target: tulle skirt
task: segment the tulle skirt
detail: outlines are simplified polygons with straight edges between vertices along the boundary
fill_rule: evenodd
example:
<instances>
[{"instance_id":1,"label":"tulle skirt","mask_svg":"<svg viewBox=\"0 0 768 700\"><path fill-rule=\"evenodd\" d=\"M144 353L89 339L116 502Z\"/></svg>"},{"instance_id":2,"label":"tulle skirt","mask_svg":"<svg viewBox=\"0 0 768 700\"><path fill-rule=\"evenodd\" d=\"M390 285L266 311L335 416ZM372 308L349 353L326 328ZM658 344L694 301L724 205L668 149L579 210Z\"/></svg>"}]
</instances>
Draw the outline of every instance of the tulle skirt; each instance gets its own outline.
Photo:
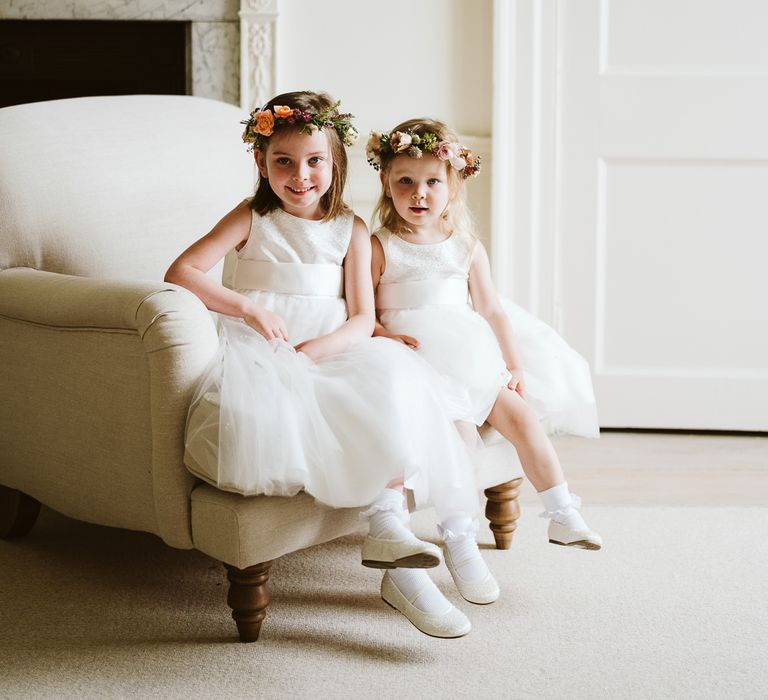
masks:
<instances>
[{"instance_id":1,"label":"tulle skirt","mask_svg":"<svg viewBox=\"0 0 768 700\"><path fill-rule=\"evenodd\" d=\"M220 318L220 351L197 390L190 409L187 427L185 461L192 472L222 489L248 495L291 496L303 489L321 502L334 507L367 506L391 480L404 478L419 504L433 502L441 518L457 513L477 513L478 501L469 457L452 421L467 411L463 395L455 391L424 361L403 345L385 338L364 339L345 352L314 362L284 341L268 341L237 318Z\"/></svg>"},{"instance_id":2,"label":"tulle skirt","mask_svg":"<svg viewBox=\"0 0 768 700\"><path fill-rule=\"evenodd\" d=\"M381 313L381 321L391 332L415 337L420 343L418 353L438 371L452 382L455 390L463 389L470 409L462 418L479 426L486 420L500 391L511 379L495 336L485 319L467 305L390 310ZM596 437L600 434L589 365L556 331L520 307L507 300L501 302L510 320L525 374L527 400L548 433Z\"/></svg>"}]
</instances>

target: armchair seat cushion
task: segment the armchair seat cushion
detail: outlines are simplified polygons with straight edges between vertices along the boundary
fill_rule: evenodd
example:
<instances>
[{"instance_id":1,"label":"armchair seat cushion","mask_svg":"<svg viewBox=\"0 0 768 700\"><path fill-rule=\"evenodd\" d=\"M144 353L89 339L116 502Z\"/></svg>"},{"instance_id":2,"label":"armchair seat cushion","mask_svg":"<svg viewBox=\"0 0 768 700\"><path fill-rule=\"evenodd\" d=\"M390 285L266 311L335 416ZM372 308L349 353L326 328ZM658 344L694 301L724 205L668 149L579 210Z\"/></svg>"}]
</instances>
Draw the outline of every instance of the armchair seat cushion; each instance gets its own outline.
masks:
<instances>
[{"instance_id":1,"label":"armchair seat cushion","mask_svg":"<svg viewBox=\"0 0 768 700\"><path fill-rule=\"evenodd\" d=\"M325 542L354 532L364 526L359 517L360 509L334 509L318 503L309 495L301 493L289 498L260 496L247 497L222 491L208 484L201 484L191 492L193 545L201 551L228 564L243 568L278 558L284 554Z\"/></svg>"}]
</instances>

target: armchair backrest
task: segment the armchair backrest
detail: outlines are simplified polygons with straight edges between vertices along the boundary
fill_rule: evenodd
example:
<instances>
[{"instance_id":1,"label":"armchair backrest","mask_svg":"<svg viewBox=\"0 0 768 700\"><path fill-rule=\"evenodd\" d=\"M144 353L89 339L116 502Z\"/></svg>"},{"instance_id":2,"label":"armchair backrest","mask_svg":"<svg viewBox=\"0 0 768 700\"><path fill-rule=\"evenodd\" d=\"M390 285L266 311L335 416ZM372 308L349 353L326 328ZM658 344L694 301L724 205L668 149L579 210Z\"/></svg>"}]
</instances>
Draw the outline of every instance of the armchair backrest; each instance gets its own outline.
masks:
<instances>
[{"instance_id":1,"label":"armchair backrest","mask_svg":"<svg viewBox=\"0 0 768 700\"><path fill-rule=\"evenodd\" d=\"M253 162L240 138L242 111L234 106L202 98L182 96L134 95L77 98L20 105L0 109L0 268L25 267L89 277L161 280L167 267L183 249L206 232L230 208L253 191Z\"/></svg>"}]
</instances>

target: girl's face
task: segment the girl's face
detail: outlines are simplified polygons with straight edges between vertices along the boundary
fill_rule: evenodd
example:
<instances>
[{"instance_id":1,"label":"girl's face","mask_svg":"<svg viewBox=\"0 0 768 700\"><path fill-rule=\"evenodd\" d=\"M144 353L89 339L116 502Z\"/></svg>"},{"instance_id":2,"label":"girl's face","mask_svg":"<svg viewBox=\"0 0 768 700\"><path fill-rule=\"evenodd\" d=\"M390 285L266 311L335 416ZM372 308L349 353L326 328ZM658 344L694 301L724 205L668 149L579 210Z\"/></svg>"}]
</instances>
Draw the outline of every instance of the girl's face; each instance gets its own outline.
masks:
<instances>
[{"instance_id":1,"label":"girl's face","mask_svg":"<svg viewBox=\"0 0 768 700\"><path fill-rule=\"evenodd\" d=\"M321 199L331 186L333 170L333 161L327 137L324 132L313 127L312 134L308 135L296 129L284 129L271 137L265 151L255 150L256 160L261 176L268 179L270 187L281 201L283 209L290 214L306 219L321 219L324 214L321 204Z\"/></svg>"},{"instance_id":2,"label":"girl's face","mask_svg":"<svg viewBox=\"0 0 768 700\"><path fill-rule=\"evenodd\" d=\"M414 232L440 229L441 216L449 203L453 193L448 179L447 164L432 155L426 154L418 159L405 155L399 155L393 160L389 170L384 179L385 194L392 199L395 210Z\"/></svg>"}]
</instances>

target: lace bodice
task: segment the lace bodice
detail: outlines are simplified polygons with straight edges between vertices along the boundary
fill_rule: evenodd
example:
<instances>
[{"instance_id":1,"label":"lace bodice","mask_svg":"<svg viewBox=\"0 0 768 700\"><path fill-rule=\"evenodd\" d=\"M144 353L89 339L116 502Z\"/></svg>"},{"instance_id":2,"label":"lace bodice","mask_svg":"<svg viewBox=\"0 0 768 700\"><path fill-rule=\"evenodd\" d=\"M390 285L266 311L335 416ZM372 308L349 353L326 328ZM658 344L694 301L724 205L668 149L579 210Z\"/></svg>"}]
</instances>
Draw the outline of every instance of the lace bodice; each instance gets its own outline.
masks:
<instances>
[{"instance_id":1,"label":"lace bodice","mask_svg":"<svg viewBox=\"0 0 768 700\"><path fill-rule=\"evenodd\" d=\"M386 229L380 229L373 234L380 240L385 254L385 270L379 282L387 284L435 279L456 279L467 280L476 238L460 232L455 232L445 240L434 244L416 244L408 242L405 238L393 233Z\"/></svg>"}]
</instances>

